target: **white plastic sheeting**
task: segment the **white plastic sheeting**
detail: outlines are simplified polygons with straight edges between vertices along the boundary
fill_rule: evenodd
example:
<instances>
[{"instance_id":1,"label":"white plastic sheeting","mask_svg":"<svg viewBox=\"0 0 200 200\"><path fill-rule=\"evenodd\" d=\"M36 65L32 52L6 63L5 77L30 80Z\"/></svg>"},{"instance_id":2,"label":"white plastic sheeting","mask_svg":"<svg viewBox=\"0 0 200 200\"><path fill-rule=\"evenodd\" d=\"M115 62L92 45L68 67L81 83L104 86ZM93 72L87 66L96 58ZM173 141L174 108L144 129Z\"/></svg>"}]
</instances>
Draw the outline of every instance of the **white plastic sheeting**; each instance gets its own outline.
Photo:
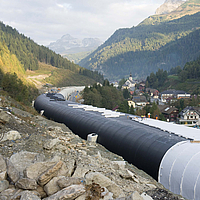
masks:
<instances>
[{"instance_id":1,"label":"white plastic sheeting","mask_svg":"<svg viewBox=\"0 0 200 200\"><path fill-rule=\"evenodd\" d=\"M182 125L176 124L171 123L162 121L149 118L143 119L135 117L136 118L131 118L134 120L139 122L153 127L158 128L164 131L167 131L174 134L190 139L196 140L200 140L200 129L193 128Z\"/></svg>"},{"instance_id":2,"label":"white plastic sheeting","mask_svg":"<svg viewBox=\"0 0 200 200\"><path fill-rule=\"evenodd\" d=\"M188 199L200 200L200 143L191 142L187 141L184 141L176 144L167 151L161 162L159 170L159 174L158 181L171 191L176 194L179 194Z\"/></svg>"},{"instance_id":3,"label":"white plastic sheeting","mask_svg":"<svg viewBox=\"0 0 200 200\"><path fill-rule=\"evenodd\" d=\"M100 114L106 118L116 117L125 116L125 114L123 113L113 111L105 109L106 108L102 108L94 107L90 105L74 104L68 104L68 106L72 107L78 109L76 108L84 109L86 111L93 111L98 112L103 114Z\"/></svg>"}]
</instances>

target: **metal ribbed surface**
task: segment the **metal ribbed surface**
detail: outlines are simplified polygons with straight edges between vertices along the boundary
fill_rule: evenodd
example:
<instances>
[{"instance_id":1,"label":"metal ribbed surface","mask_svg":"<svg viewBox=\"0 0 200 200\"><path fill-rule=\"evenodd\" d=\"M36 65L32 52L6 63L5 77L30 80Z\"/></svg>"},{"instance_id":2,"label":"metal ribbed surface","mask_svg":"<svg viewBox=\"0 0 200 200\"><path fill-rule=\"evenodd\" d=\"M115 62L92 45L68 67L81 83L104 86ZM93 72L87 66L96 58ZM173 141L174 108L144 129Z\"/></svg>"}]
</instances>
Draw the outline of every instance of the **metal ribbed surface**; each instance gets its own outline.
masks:
<instances>
[{"instance_id":1,"label":"metal ribbed surface","mask_svg":"<svg viewBox=\"0 0 200 200\"><path fill-rule=\"evenodd\" d=\"M154 178L158 180L158 172L161 160L168 149L179 142L187 140L174 134L170 134L159 129L147 126L147 125L139 123L135 121L128 119L128 115L123 114L123 116L115 117L110 117L106 118L102 112L94 111L87 111L82 108L76 108L71 106L72 102L66 101L50 101L50 98L43 94L38 97L35 102L35 107L37 111L43 110L46 117L65 124L76 134L85 139L87 139L87 135L91 133L98 133L98 138L97 142L101 144L111 151L119 155L123 156L124 159L138 167L138 168L143 170Z\"/></svg>"}]
</instances>

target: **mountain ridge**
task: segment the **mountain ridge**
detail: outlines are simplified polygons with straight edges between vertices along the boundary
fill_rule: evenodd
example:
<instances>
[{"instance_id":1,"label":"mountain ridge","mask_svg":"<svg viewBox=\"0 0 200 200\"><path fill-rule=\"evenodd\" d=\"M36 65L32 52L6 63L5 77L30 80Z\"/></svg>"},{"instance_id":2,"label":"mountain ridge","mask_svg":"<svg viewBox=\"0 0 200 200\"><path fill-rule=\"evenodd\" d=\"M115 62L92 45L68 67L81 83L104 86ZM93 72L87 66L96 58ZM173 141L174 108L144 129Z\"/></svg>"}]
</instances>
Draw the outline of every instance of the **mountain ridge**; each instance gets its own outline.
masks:
<instances>
[{"instance_id":1,"label":"mountain ridge","mask_svg":"<svg viewBox=\"0 0 200 200\"><path fill-rule=\"evenodd\" d=\"M182 4L174 11L168 14L151 16L144 20L138 25L136 27L120 29L116 30L114 34L103 44L91 54L79 62L79 65L89 69L96 70L104 74L105 77L109 79L120 79L132 72L134 77L144 77L153 71L155 71L159 68L165 68L169 70L172 64L179 64L183 66L185 61L191 61L184 59L189 55L184 55L184 51L180 57L179 62L173 63L169 63L172 56L169 49L168 54L163 55L160 49L165 47L167 44L174 43L178 44L179 39L183 38L199 28L200 26L199 22L200 18L200 0L189 0ZM158 57L162 60L157 60L156 57ZM165 66L161 65L165 62ZM182 48L185 48L182 43ZM171 44L174 48L176 47Z\"/></svg>"},{"instance_id":2,"label":"mountain ridge","mask_svg":"<svg viewBox=\"0 0 200 200\"><path fill-rule=\"evenodd\" d=\"M158 9L157 7L155 14L158 15L163 14L167 14L175 10L181 5L186 2L184 1L186 0L166 0Z\"/></svg>"},{"instance_id":3,"label":"mountain ridge","mask_svg":"<svg viewBox=\"0 0 200 200\"><path fill-rule=\"evenodd\" d=\"M47 47L48 47L52 50L62 55L79 53L82 52L86 52L94 50L101 44L102 44L102 40L101 42L100 39L96 38L85 38L81 40L82 39L75 38L70 35L71 34L67 34L65 35L64 35L59 39L55 42L50 43Z\"/></svg>"}]
</instances>

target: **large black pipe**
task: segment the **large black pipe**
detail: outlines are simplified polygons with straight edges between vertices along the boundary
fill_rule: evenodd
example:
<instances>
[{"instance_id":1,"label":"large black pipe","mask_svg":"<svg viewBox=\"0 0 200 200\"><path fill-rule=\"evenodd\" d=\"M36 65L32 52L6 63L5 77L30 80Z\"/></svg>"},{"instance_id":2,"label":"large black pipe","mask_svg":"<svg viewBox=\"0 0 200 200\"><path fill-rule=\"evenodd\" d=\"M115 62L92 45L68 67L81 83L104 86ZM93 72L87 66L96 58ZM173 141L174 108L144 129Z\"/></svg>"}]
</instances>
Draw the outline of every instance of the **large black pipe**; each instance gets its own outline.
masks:
<instances>
[{"instance_id":1,"label":"large black pipe","mask_svg":"<svg viewBox=\"0 0 200 200\"><path fill-rule=\"evenodd\" d=\"M186 140L186 139L173 134L169 134L169 133L156 128L145 125L132 120L128 119L127 115L116 118L106 118L98 112L92 111L86 111L80 108L73 108L72 106L68 106L68 104L73 104L73 102L65 101L63 97L59 95L49 95L43 94L36 98L34 106L36 110L39 112L44 109L44 114L47 118L52 119L58 122L63 123L68 127L76 134L77 134L84 139L87 139L87 134L94 133L98 134L98 138L97 142L101 144L109 150L116 154L120 155L126 160L144 171L150 175L155 179L158 180L158 173L160 164L163 157L167 151L169 149L177 143Z\"/></svg>"}]
</instances>

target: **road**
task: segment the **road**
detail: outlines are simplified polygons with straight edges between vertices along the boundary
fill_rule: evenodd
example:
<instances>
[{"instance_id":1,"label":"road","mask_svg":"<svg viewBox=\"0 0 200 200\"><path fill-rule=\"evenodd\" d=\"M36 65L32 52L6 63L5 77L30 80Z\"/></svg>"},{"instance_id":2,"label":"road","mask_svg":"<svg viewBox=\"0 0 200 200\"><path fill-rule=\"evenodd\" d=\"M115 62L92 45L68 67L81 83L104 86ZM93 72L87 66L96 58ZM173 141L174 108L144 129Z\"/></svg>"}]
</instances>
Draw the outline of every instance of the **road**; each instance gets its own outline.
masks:
<instances>
[{"instance_id":1,"label":"road","mask_svg":"<svg viewBox=\"0 0 200 200\"><path fill-rule=\"evenodd\" d=\"M79 98L79 93L86 87L84 86L72 86L68 87L62 88L60 92L59 93L63 95L65 98L66 99L71 101L76 102L76 99Z\"/></svg>"}]
</instances>

